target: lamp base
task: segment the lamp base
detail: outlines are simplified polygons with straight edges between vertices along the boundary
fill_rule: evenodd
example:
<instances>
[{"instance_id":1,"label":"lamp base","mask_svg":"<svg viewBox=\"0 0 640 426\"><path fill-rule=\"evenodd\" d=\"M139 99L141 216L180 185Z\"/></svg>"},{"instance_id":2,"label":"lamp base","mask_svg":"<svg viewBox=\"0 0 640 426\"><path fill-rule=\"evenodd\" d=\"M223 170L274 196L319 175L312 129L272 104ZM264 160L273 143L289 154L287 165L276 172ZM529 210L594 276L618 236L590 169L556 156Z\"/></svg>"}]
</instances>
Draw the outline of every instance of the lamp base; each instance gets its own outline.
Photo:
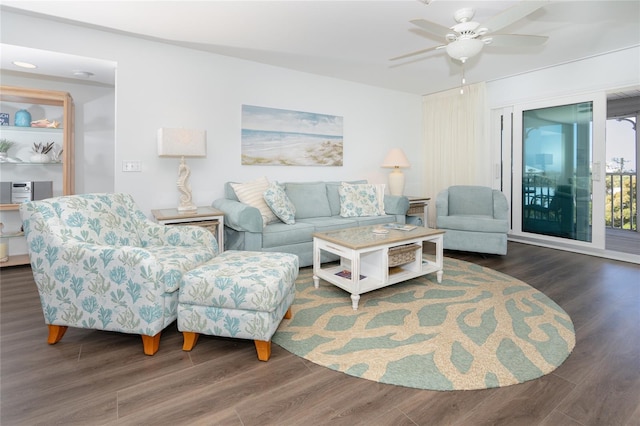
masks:
<instances>
[{"instance_id":1,"label":"lamp base","mask_svg":"<svg viewBox=\"0 0 640 426\"><path fill-rule=\"evenodd\" d=\"M399 168L395 168L389 175L389 190L390 194L398 196L403 195L404 186L405 182L405 177L403 173Z\"/></svg>"},{"instance_id":2,"label":"lamp base","mask_svg":"<svg viewBox=\"0 0 640 426\"><path fill-rule=\"evenodd\" d=\"M177 207L178 212L185 212L183 213L189 212L193 212L198 210L197 206L192 203L191 204L183 205L181 203L181 205Z\"/></svg>"},{"instance_id":3,"label":"lamp base","mask_svg":"<svg viewBox=\"0 0 640 426\"><path fill-rule=\"evenodd\" d=\"M194 205L192 201L192 196L191 189L189 184L190 168L186 164L185 160L183 155L179 167L177 185L179 191L182 195L180 198L180 204L177 209L180 212L192 212L197 210L197 206Z\"/></svg>"}]
</instances>

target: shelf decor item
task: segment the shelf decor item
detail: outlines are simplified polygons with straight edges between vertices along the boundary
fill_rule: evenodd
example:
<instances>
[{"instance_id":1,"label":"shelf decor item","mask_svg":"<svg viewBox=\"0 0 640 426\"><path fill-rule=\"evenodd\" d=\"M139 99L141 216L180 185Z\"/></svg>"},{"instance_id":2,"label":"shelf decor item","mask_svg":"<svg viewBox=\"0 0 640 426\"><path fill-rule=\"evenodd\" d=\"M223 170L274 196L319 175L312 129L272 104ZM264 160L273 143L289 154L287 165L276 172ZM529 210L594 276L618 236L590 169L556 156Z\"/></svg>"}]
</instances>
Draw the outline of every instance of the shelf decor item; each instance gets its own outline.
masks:
<instances>
[{"instance_id":1,"label":"shelf decor item","mask_svg":"<svg viewBox=\"0 0 640 426\"><path fill-rule=\"evenodd\" d=\"M54 141L46 144L42 143L34 143L32 150L33 154L30 157L30 161L34 163L47 163L51 161L49 154L51 150L52 150L54 146Z\"/></svg>"},{"instance_id":2,"label":"shelf decor item","mask_svg":"<svg viewBox=\"0 0 640 426\"><path fill-rule=\"evenodd\" d=\"M0 126L9 126L10 124L10 115L7 113L0 113Z\"/></svg>"},{"instance_id":3,"label":"shelf decor item","mask_svg":"<svg viewBox=\"0 0 640 426\"><path fill-rule=\"evenodd\" d=\"M31 115L27 110L21 109L22 110L18 110L15 114L14 122L15 126L20 127L31 127Z\"/></svg>"},{"instance_id":4,"label":"shelf decor item","mask_svg":"<svg viewBox=\"0 0 640 426\"><path fill-rule=\"evenodd\" d=\"M3 138L4 139L0 139L0 159L6 159L8 154L8 150L16 143L13 142Z\"/></svg>"},{"instance_id":5,"label":"shelf decor item","mask_svg":"<svg viewBox=\"0 0 640 426\"><path fill-rule=\"evenodd\" d=\"M63 149L59 149L59 150L51 152L51 160L54 162L58 163L62 161L62 159Z\"/></svg>"},{"instance_id":6,"label":"shelf decor item","mask_svg":"<svg viewBox=\"0 0 640 426\"><path fill-rule=\"evenodd\" d=\"M51 121L45 118L45 119L36 120L31 122L31 127L44 128L57 128L61 125L60 124L59 122L55 120Z\"/></svg>"}]
</instances>

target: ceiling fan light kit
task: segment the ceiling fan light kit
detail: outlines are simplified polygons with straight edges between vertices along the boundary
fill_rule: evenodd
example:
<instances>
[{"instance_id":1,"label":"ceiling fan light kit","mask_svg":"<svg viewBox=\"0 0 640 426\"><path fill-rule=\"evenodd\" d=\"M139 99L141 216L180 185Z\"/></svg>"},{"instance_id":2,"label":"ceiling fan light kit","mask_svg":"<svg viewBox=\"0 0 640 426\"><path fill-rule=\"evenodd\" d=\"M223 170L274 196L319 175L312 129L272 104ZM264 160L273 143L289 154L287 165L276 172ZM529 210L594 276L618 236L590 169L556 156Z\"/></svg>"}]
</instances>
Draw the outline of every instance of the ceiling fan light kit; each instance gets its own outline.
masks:
<instances>
[{"instance_id":1,"label":"ceiling fan light kit","mask_svg":"<svg viewBox=\"0 0 640 426\"><path fill-rule=\"evenodd\" d=\"M545 5L549 1L522 1L489 18L483 25L472 20L475 14L474 8L463 8L454 12L453 18L458 23L449 28L440 24L421 19L410 20L410 22L425 31L444 39L446 44L395 57L389 60L402 59L432 51L444 49L451 58L460 62L464 65L467 60L479 54L486 43L496 47L525 47L538 46L544 44L548 37L535 35L495 34L495 32L527 16Z\"/></svg>"},{"instance_id":2,"label":"ceiling fan light kit","mask_svg":"<svg viewBox=\"0 0 640 426\"><path fill-rule=\"evenodd\" d=\"M452 58L461 61L463 64L468 59L478 54L482 49L484 45L484 41L474 38L462 38L458 40L448 44L446 47L447 54Z\"/></svg>"}]
</instances>

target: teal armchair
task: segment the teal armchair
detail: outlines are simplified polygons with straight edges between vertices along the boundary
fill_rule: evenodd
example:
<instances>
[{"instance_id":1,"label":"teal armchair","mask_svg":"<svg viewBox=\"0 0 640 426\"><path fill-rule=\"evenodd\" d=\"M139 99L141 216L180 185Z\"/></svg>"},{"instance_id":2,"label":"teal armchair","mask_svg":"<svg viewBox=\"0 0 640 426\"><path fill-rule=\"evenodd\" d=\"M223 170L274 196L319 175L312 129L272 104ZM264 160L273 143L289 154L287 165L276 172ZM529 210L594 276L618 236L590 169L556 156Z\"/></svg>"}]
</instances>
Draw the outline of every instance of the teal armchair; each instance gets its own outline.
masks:
<instances>
[{"instance_id":1,"label":"teal armchair","mask_svg":"<svg viewBox=\"0 0 640 426\"><path fill-rule=\"evenodd\" d=\"M445 230L443 245L445 249L503 255L507 254L507 234L509 230L508 215L509 208L507 200L502 192L488 187L478 186L452 186L438 193L436 201L436 210L437 228Z\"/></svg>"}]
</instances>

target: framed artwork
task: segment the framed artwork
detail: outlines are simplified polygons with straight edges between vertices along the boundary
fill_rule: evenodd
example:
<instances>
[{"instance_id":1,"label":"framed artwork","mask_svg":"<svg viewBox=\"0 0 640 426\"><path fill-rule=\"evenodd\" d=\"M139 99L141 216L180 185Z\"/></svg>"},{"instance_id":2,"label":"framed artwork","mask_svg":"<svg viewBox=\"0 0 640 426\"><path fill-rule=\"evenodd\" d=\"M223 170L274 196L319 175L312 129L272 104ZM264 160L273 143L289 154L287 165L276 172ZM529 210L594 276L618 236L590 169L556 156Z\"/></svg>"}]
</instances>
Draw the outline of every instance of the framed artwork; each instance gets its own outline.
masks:
<instances>
[{"instance_id":1,"label":"framed artwork","mask_svg":"<svg viewBox=\"0 0 640 426\"><path fill-rule=\"evenodd\" d=\"M242 105L241 147L242 165L314 166L343 166L343 117L337 116L248 105Z\"/></svg>"}]
</instances>

